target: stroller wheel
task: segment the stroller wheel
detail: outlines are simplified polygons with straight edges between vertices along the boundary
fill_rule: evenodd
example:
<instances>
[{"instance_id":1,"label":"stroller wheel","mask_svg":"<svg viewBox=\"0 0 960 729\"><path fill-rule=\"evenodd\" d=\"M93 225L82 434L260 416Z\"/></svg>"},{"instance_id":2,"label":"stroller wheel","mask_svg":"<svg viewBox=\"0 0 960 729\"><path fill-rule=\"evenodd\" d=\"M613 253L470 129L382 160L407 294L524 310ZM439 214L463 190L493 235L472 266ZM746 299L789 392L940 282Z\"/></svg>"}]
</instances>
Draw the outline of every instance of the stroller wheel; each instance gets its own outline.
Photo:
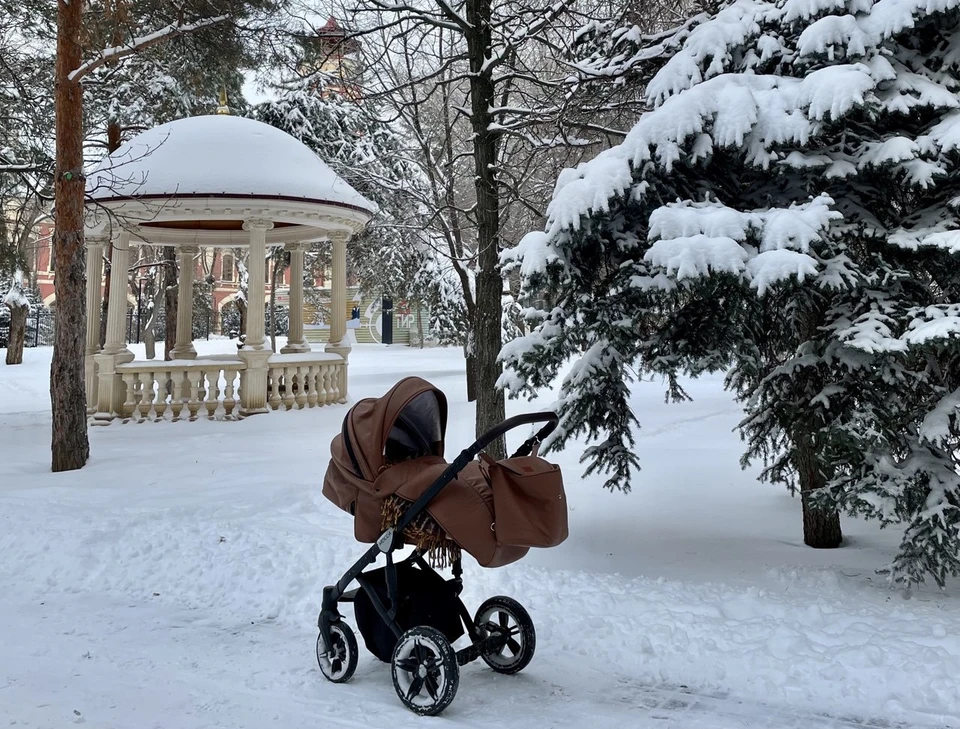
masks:
<instances>
[{"instance_id":1,"label":"stroller wheel","mask_svg":"<svg viewBox=\"0 0 960 729\"><path fill-rule=\"evenodd\" d=\"M394 687L401 701L407 708L420 715L437 715L449 706L456 694L459 682L459 666L455 651L444 635L433 627L419 626L407 630L401 637L395 648L391 662Z\"/></svg>"},{"instance_id":2,"label":"stroller wheel","mask_svg":"<svg viewBox=\"0 0 960 729\"><path fill-rule=\"evenodd\" d=\"M330 625L332 648L331 654L326 653L322 635L318 636L317 645L317 657L320 670L329 681L336 683L346 682L352 677L356 669L358 661L358 646L353 630L345 623L340 622Z\"/></svg>"},{"instance_id":3,"label":"stroller wheel","mask_svg":"<svg viewBox=\"0 0 960 729\"><path fill-rule=\"evenodd\" d=\"M505 632L509 637L507 641L498 651L481 654L482 659L495 671L504 674L513 674L519 672L529 664L534 654L536 646L536 634L532 620L524 607L514 599L502 595L487 599L478 609L475 619L476 627L483 638Z\"/></svg>"}]
</instances>

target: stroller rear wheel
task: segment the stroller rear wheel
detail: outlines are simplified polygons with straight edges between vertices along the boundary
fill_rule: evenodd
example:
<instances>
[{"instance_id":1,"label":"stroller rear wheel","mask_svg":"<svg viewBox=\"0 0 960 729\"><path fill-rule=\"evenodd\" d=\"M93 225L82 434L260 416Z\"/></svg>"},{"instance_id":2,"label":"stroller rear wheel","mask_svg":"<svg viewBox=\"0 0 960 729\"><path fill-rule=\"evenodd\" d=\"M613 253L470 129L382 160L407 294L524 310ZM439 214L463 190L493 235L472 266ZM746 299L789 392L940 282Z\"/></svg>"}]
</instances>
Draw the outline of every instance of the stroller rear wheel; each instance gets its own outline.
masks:
<instances>
[{"instance_id":1,"label":"stroller rear wheel","mask_svg":"<svg viewBox=\"0 0 960 729\"><path fill-rule=\"evenodd\" d=\"M534 654L536 646L536 634L532 620L524 607L514 599L504 596L497 596L488 599L478 609L475 619L476 628L484 638L502 633L509 636L506 642L499 651L481 654L482 659L495 671L504 674L516 674L529 664Z\"/></svg>"},{"instance_id":2,"label":"stroller rear wheel","mask_svg":"<svg viewBox=\"0 0 960 729\"><path fill-rule=\"evenodd\" d=\"M321 671L328 680L335 683L342 683L348 681L353 675L356 669L358 661L358 643L352 630L346 623L338 622L330 625L331 641L332 645L330 653L326 652L322 634L317 637L317 659Z\"/></svg>"},{"instance_id":3,"label":"stroller rear wheel","mask_svg":"<svg viewBox=\"0 0 960 729\"><path fill-rule=\"evenodd\" d=\"M444 635L433 627L419 626L407 630L401 637L394 650L391 663L394 687L401 701L407 708L420 715L437 715L449 706L456 694L459 682L459 666L455 651Z\"/></svg>"}]
</instances>

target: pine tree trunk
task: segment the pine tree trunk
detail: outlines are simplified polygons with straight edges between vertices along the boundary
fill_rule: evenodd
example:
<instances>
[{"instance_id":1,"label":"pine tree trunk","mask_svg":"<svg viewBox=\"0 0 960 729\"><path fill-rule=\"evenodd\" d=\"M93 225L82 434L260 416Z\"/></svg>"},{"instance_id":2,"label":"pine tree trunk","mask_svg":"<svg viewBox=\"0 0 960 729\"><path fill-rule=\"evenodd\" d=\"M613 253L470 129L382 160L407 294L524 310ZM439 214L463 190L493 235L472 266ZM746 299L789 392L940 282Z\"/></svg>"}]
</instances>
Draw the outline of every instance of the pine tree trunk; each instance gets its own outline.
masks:
<instances>
[{"instance_id":1,"label":"pine tree trunk","mask_svg":"<svg viewBox=\"0 0 960 729\"><path fill-rule=\"evenodd\" d=\"M473 323L477 405L476 410L476 433L478 437L505 420L505 394L495 386L502 370L497 358L501 348L502 280L499 270L499 189L496 177L498 139L490 128L492 120L490 109L496 106L495 88L490 70L485 68L492 44L490 0L466 0L466 18L471 27L465 34L470 65L471 123L474 134L473 155L475 167L476 204L479 269L476 282L476 311ZM500 438L487 448L487 452L496 459L506 458L504 439Z\"/></svg>"},{"instance_id":2,"label":"pine tree trunk","mask_svg":"<svg viewBox=\"0 0 960 729\"><path fill-rule=\"evenodd\" d=\"M172 353L175 346L177 334L178 292L178 270L176 250L173 246L166 246L164 250L164 273L163 284L165 300L165 327L164 358L166 362L172 359Z\"/></svg>"},{"instance_id":3,"label":"pine tree trunk","mask_svg":"<svg viewBox=\"0 0 960 729\"><path fill-rule=\"evenodd\" d=\"M9 334L5 365L17 365L22 364L24 347L26 335L26 323L30 307L24 304L16 305L8 304L10 315Z\"/></svg>"},{"instance_id":4,"label":"pine tree trunk","mask_svg":"<svg viewBox=\"0 0 960 729\"><path fill-rule=\"evenodd\" d=\"M842 538L839 514L836 509L825 509L814 506L810 499L815 491L825 486L826 482L821 469L814 439L804 434L794 438L793 444L793 462L797 469L800 483L803 521L804 544L816 548L835 548L841 546Z\"/></svg>"},{"instance_id":5,"label":"pine tree trunk","mask_svg":"<svg viewBox=\"0 0 960 729\"><path fill-rule=\"evenodd\" d=\"M81 64L82 3L57 0L57 53L55 83L56 132L55 213L54 255L56 275L54 279L56 296L54 349L51 368L52 452L52 470L58 472L83 468L89 457L84 369L85 361L86 293L83 218L85 182L82 175L83 157L83 120L82 89L79 83L69 80L69 74Z\"/></svg>"}]
</instances>

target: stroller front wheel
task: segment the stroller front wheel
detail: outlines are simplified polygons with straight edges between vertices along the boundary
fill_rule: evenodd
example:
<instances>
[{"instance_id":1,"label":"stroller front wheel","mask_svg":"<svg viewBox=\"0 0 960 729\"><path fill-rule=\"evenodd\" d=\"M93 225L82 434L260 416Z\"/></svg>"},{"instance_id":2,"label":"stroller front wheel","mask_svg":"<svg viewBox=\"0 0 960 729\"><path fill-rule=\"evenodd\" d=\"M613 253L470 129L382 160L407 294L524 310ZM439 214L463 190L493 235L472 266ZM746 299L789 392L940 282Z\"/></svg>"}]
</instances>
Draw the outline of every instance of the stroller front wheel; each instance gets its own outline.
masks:
<instances>
[{"instance_id":1,"label":"stroller front wheel","mask_svg":"<svg viewBox=\"0 0 960 729\"><path fill-rule=\"evenodd\" d=\"M394 650L391 663L394 687L400 700L407 708L420 715L437 715L449 706L456 694L459 682L459 666L456 653L447 639L441 632L430 626L419 626L407 630L401 637Z\"/></svg>"},{"instance_id":2,"label":"stroller front wheel","mask_svg":"<svg viewBox=\"0 0 960 729\"><path fill-rule=\"evenodd\" d=\"M525 668L531 661L536 647L536 635L532 619L520 603L510 597L496 596L485 601L478 610L474 622L482 637L486 637L501 634L508 636L505 644L497 651L480 655L486 664L496 672L504 674L515 674Z\"/></svg>"},{"instance_id":3,"label":"stroller front wheel","mask_svg":"<svg viewBox=\"0 0 960 729\"><path fill-rule=\"evenodd\" d=\"M358 644L352 629L345 623L340 622L330 625L332 647L330 653L326 652L322 634L317 637L317 658L320 669L327 680L336 683L342 683L348 681L353 675L356 669L358 661Z\"/></svg>"}]
</instances>

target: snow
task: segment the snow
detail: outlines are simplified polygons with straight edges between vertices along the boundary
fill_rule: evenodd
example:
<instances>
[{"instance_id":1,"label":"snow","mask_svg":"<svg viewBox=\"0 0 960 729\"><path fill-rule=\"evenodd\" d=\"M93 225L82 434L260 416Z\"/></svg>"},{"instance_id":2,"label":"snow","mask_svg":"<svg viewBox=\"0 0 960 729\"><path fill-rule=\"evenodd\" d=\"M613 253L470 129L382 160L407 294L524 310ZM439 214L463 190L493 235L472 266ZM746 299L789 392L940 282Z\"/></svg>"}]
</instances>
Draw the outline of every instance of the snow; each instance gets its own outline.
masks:
<instances>
[{"instance_id":1,"label":"snow","mask_svg":"<svg viewBox=\"0 0 960 729\"><path fill-rule=\"evenodd\" d=\"M310 149L295 138L267 124L250 119L227 115L206 115L181 119L157 126L135 137L99 163L87 176L87 193L94 201L122 197L197 195L254 197L276 197L341 204L375 212L378 207L353 189Z\"/></svg>"},{"instance_id":2,"label":"snow","mask_svg":"<svg viewBox=\"0 0 960 729\"><path fill-rule=\"evenodd\" d=\"M871 167L880 167L886 164L914 159L919 151L919 146L914 140L900 136L894 136L880 143L864 143L860 149L859 164L860 168Z\"/></svg>"},{"instance_id":3,"label":"snow","mask_svg":"<svg viewBox=\"0 0 960 729\"><path fill-rule=\"evenodd\" d=\"M13 726L58 728L81 722L98 729L240 727L423 727L425 722L400 707L386 668L363 650L354 681L340 686L323 681L313 656L320 592L365 549L352 539L352 521L319 494L331 438L339 429L345 406L263 415L236 422L121 424L91 429L92 462L80 472L49 474L48 349L27 349L24 366L0 368L0 715ZM845 548L814 551L801 546L799 502L737 465L742 445L733 429L743 414L714 376L684 383L694 402L664 405L662 382L636 384L630 403L642 420L635 449L644 468L629 495L604 492L599 475L582 480L577 446L554 456L564 469L570 507L570 539L553 550L535 550L523 561L496 571L465 564L465 599L471 609L490 594L511 594L527 606L538 628L537 656L520 677L498 676L478 663L463 667L458 697L440 721L450 726L549 727L662 727L666 729L831 729L859 727L960 727L960 596L957 585L892 593L874 572L895 555L900 533L844 518ZM466 403L462 353L458 348L418 350L360 345L350 356L351 398L380 395L401 376L417 373L437 384L450 398L448 452L453 454L473 440L473 406ZM234 341L196 342L199 353L231 354ZM547 391L539 404L509 401L508 414L534 410L557 396Z\"/></svg>"},{"instance_id":4,"label":"snow","mask_svg":"<svg viewBox=\"0 0 960 729\"><path fill-rule=\"evenodd\" d=\"M930 136L939 146L943 153L947 153L960 148L960 111L955 111L945 115L941 121L930 129Z\"/></svg>"},{"instance_id":5,"label":"snow","mask_svg":"<svg viewBox=\"0 0 960 729\"><path fill-rule=\"evenodd\" d=\"M760 227L760 220L757 215L746 214L723 205L707 203L672 203L657 209L650 215L650 238L673 238L691 236L701 234L712 237L725 237L740 241L745 241L750 230Z\"/></svg>"},{"instance_id":6,"label":"snow","mask_svg":"<svg viewBox=\"0 0 960 729\"><path fill-rule=\"evenodd\" d=\"M925 343L932 340L950 338L960 335L960 316L946 316L928 321L917 321L911 322L910 329L903 337L907 343L916 345Z\"/></svg>"},{"instance_id":7,"label":"snow","mask_svg":"<svg viewBox=\"0 0 960 729\"><path fill-rule=\"evenodd\" d=\"M793 276L801 282L808 277L816 277L819 268L816 260L808 254L811 244L823 237L832 221L841 215L830 208L834 201L827 196L819 196L805 203L784 208L744 212L716 203L693 203L689 201L669 204L654 210L650 217L649 238L659 238L644 255L644 260L664 270L665 274L679 280L721 272L736 274L744 273L761 295L773 284ZM759 238L759 249L744 247L750 237ZM642 288L646 282L638 282Z\"/></svg>"},{"instance_id":8,"label":"snow","mask_svg":"<svg viewBox=\"0 0 960 729\"><path fill-rule=\"evenodd\" d=\"M752 286L756 288L759 294L764 294L769 287L781 281L794 276L802 283L806 277L816 278L818 271L817 261L807 254L785 249L774 249L762 252L750 260L747 267Z\"/></svg>"},{"instance_id":9,"label":"snow","mask_svg":"<svg viewBox=\"0 0 960 729\"><path fill-rule=\"evenodd\" d=\"M335 362L342 359L338 354L325 354L318 352L312 352L310 353L282 354L274 354L268 359L268 364L273 365L284 365L301 363L306 362L312 363L321 362Z\"/></svg>"},{"instance_id":10,"label":"snow","mask_svg":"<svg viewBox=\"0 0 960 729\"><path fill-rule=\"evenodd\" d=\"M838 16L834 15L828 15L818 20L803 30L798 40L798 49L801 56L829 53L833 54L833 46L843 45L848 56L860 56L865 54L866 35L859 26L855 17L851 15Z\"/></svg>"},{"instance_id":11,"label":"snow","mask_svg":"<svg viewBox=\"0 0 960 729\"><path fill-rule=\"evenodd\" d=\"M924 417L919 433L923 439L932 443L939 445L945 442L950 433L952 421L960 411L960 390L955 390L942 398L935 408Z\"/></svg>"},{"instance_id":12,"label":"snow","mask_svg":"<svg viewBox=\"0 0 960 729\"><path fill-rule=\"evenodd\" d=\"M19 270L14 272L11 282L11 286L4 296L0 303L12 309L16 309L25 307L29 307L30 303L23 289L24 284L22 271Z\"/></svg>"},{"instance_id":13,"label":"snow","mask_svg":"<svg viewBox=\"0 0 960 729\"><path fill-rule=\"evenodd\" d=\"M524 236L515 247L505 249L500 256L501 263L508 268L513 264L519 262L521 276L526 277L545 271L549 263L555 260L556 256L550 252L548 235L541 231L532 231Z\"/></svg>"},{"instance_id":14,"label":"snow","mask_svg":"<svg viewBox=\"0 0 960 729\"><path fill-rule=\"evenodd\" d=\"M745 270L748 254L738 242L728 237L710 237L703 235L657 240L644 255L644 260L654 265L665 269L668 276L674 276L679 280L723 272L737 274Z\"/></svg>"}]
</instances>

